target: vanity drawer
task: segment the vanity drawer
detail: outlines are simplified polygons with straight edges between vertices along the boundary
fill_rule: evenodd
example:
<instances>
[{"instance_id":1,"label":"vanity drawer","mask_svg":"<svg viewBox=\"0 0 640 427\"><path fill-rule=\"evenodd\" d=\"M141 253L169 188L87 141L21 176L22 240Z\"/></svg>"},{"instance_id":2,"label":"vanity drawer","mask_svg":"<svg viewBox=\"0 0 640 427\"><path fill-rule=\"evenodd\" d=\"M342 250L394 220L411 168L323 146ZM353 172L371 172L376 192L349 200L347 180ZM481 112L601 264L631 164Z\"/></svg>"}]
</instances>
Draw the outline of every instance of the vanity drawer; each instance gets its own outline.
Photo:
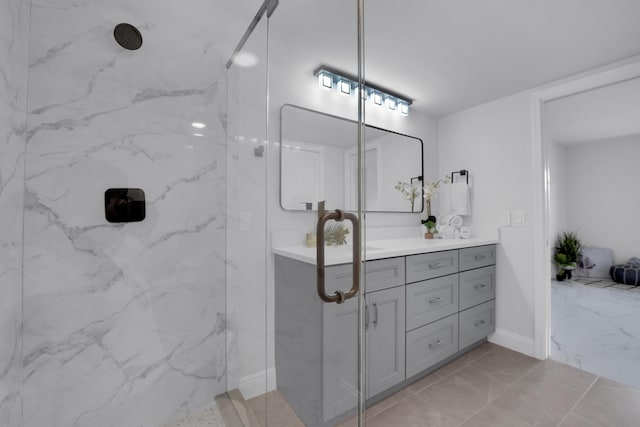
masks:
<instances>
[{"instance_id":1,"label":"vanity drawer","mask_svg":"<svg viewBox=\"0 0 640 427\"><path fill-rule=\"evenodd\" d=\"M496 260L496 245L488 245L484 246L460 249L460 271L461 271L483 267L495 264Z\"/></svg>"},{"instance_id":2,"label":"vanity drawer","mask_svg":"<svg viewBox=\"0 0 640 427\"><path fill-rule=\"evenodd\" d=\"M458 312L458 274L455 274L412 284L406 286L406 327L408 331L435 321L442 318Z\"/></svg>"},{"instance_id":3,"label":"vanity drawer","mask_svg":"<svg viewBox=\"0 0 640 427\"><path fill-rule=\"evenodd\" d=\"M364 266L365 282L365 290L367 293L385 289L405 284L405 263L403 257L367 261Z\"/></svg>"},{"instance_id":4,"label":"vanity drawer","mask_svg":"<svg viewBox=\"0 0 640 427\"><path fill-rule=\"evenodd\" d=\"M406 257L406 274L408 283L426 280L458 272L458 250L453 250L449 251L438 252L414 255Z\"/></svg>"},{"instance_id":5,"label":"vanity drawer","mask_svg":"<svg viewBox=\"0 0 640 427\"><path fill-rule=\"evenodd\" d=\"M484 338L495 331L495 299L459 313L459 323L460 329L459 348L462 349Z\"/></svg>"},{"instance_id":6,"label":"vanity drawer","mask_svg":"<svg viewBox=\"0 0 640 427\"><path fill-rule=\"evenodd\" d=\"M364 266L365 284L365 292L372 292L406 284L405 283L405 265L403 257L378 260L367 261ZM352 288L353 273L351 264L343 264L339 265L326 267L325 272L325 286L327 293L333 293L339 290L343 291L347 291Z\"/></svg>"},{"instance_id":7,"label":"vanity drawer","mask_svg":"<svg viewBox=\"0 0 640 427\"><path fill-rule=\"evenodd\" d=\"M495 265L492 266L461 272L459 282L459 294L460 310L464 310L495 298Z\"/></svg>"},{"instance_id":8,"label":"vanity drawer","mask_svg":"<svg viewBox=\"0 0 640 427\"><path fill-rule=\"evenodd\" d=\"M496 245L488 245L486 246L478 246L474 248L468 248L460 249L460 271L469 270L476 268L484 267L488 265L492 265L496 263Z\"/></svg>"},{"instance_id":9,"label":"vanity drawer","mask_svg":"<svg viewBox=\"0 0 640 427\"><path fill-rule=\"evenodd\" d=\"M419 328L407 333L406 338L406 377L409 378L432 366L442 360L454 354L458 351L458 314L453 315Z\"/></svg>"}]
</instances>

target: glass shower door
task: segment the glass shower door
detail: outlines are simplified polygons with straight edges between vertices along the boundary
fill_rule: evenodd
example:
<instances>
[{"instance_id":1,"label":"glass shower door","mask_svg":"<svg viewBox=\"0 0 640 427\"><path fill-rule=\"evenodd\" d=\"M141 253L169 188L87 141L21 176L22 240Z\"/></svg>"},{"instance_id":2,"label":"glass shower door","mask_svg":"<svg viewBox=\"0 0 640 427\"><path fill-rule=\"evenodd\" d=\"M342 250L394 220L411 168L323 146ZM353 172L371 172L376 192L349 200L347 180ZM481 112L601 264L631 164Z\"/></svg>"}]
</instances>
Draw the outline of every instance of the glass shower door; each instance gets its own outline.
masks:
<instances>
[{"instance_id":1,"label":"glass shower door","mask_svg":"<svg viewBox=\"0 0 640 427\"><path fill-rule=\"evenodd\" d=\"M358 92L361 44L358 32L359 1L330 0L322 2L282 2L269 20L268 177L272 177L267 197L268 263L273 268L267 278L267 328L274 331L273 352L267 350L267 366L274 368L276 381L266 395L264 407L266 425L335 426L347 421L356 425L362 420L364 397L364 296L362 292L362 214L360 207L362 169L359 142L363 113Z\"/></svg>"},{"instance_id":2,"label":"glass shower door","mask_svg":"<svg viewBox=\"0 0 640 427\"><path fill-rule=\"evenodd\" d=\"M361 291L361 196L360 125L362 114L357 87L359 70L358 1L331 0L323 2L302 1L290 2L265 1L228 65L228 101L226 175L227 234L227 394L217 400L222 412L232 412L240 426L333 426L348 420L358 425L364 399L364 341L364 297ZM344 82L327 70L342 70L353 79ZM319 118L334 118L330 124Z\"/></svg>"}]
</instances>

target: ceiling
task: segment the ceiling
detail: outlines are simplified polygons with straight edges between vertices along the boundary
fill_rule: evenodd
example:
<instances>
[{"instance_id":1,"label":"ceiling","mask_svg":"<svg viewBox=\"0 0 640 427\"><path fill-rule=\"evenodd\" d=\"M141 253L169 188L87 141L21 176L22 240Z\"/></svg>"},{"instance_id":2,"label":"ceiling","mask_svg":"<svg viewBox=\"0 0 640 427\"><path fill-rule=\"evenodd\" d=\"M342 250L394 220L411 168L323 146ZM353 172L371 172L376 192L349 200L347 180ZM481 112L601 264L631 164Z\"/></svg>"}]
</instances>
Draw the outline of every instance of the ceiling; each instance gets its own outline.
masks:
<instances>
[{"instance_id":1,"label":"ceiling","mask_svg":"<svg viewBox=\"0 0 640 427\"><path fill-rule=\"evenodd\" d=\"M640 78L630 80L603 87L549 102L546 109L547 126L547 135L551 141L563 144L571 144L623 137L640 134Z\"/></svg>"},{"instance_id":2,"label":"ceiling","mask_svg":"<svg viewBox=\"0 0 640 427\"><path fill-rule=\"evenodd\" d=\"M365 0L365 69L367 80L415 99L412 109L436 116L445 115L582 72L640 54L640 0L395 0ZM294 72L308 74L322 63L357 74L355 1L335 0L280 0L280 5L270 21L270 61L280 61ZM222 8L234 3L237 13L245 13L247 25L261 2L253 0L225 3ZM229 31L240 38L246 27L236 26Z\"/></svg>"}]
</instances>

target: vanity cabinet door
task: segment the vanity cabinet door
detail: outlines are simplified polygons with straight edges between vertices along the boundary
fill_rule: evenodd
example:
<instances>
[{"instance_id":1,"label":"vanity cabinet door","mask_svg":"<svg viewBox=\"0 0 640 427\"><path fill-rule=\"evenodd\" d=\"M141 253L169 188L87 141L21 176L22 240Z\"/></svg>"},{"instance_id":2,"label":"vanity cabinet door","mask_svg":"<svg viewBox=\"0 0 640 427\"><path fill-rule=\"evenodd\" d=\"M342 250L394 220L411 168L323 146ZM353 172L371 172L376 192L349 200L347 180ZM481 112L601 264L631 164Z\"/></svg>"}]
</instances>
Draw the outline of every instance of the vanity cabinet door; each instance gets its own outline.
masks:
<instances>
[{"instance_id":1,"label":"vanity cabinet door","mask_svg":"<svg viewBox=\"0 0 640 427\"><path fill-rule=\"evenodd\" d=\"M322 303L322 416L325 421L329 420L357 406L357 349L358 337L357 333L358 315L358 303L357 298L352 298L341 304Z\"/></svg>"},{"instance_id":2,"label":"vanity cabinet door","mask_svg":"<svg viewBox=\"0 0 640 427\"><path fill-rule=\"evenodd\" d=\"M371 397L399 383L405 379L405 296L404 287L400 287L366 294L366 301L368 316L368 325L366 330L368 379L367 398Z\"/></svg>"}]
</instances>

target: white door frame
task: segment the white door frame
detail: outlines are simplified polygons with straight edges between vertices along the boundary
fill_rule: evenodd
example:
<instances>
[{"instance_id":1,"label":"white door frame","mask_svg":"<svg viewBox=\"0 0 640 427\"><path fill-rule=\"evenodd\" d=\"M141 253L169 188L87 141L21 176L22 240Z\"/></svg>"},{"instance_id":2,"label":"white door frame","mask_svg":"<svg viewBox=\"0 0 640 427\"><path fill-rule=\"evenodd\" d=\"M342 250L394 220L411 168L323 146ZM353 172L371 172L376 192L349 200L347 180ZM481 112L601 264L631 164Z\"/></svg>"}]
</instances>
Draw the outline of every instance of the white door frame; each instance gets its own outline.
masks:
<instances>
[{"instance_id":1,"label":"white door frame","mask_svg":"<svg viewBox=\"0 0 640 427\"><path fill-rule=\"evenodd\" d=\"M551 256L551 243L549 233L549 143L546 137L544 112L546 102L586 91L640 77L640 62L639 58L633 58L633 62L600 72L583 77L545 89L534 92L531 99L532 105L532 152L534 179L533 227L534 235L534 304L535 326L534 334L535 348L535 358L546 359L550 353L550 326Z\"/></svg>"}]
</instances>

